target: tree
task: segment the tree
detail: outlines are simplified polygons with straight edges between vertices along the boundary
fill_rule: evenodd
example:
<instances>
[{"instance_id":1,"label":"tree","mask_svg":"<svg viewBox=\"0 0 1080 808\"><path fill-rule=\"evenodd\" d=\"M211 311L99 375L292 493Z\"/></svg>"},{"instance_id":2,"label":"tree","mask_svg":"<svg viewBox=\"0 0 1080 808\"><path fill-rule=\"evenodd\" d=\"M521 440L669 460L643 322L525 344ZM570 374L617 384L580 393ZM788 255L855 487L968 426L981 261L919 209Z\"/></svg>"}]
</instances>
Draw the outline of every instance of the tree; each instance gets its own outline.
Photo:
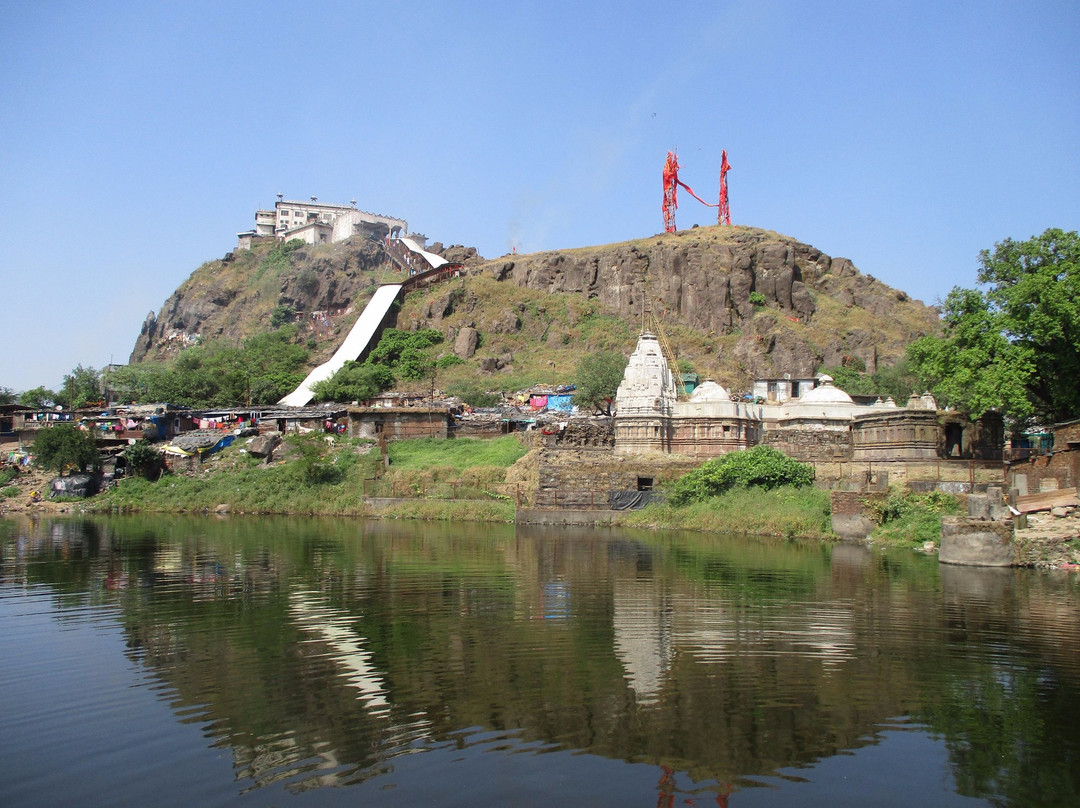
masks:
<instances>
[{"instance_id":1,"label":"tree","mask_svg":"<svg viewBox=\"0 0 1080 808\"><path fill-rule=\"evenodd\" d=\"M57 397L55 392L41 386L25 391L19 394L18 399L18 403L24 406L39 409L54 406Z\"/></svg>"},{"instance_id":2,"label":"tree","mask_svg":"<svg viewBox=\"0 0 1080 808\"><path fill-rule=\"evenodd\" d=\"M4 405L8 405L17 403L17 395L13 389L6 387L0 387L0 404Z\"/></svg>"},{"instance_id":3,"label":"tree","mask_svg":"<svg viewBox=\"0 0 1080 808\"><path fill-rule=\"evenodd\" d=\"M84 367L80 364L69 373L65 375L60 389L56 393L57 402L69 408L80 408L103 400L101 374L93 367Z\"/></svg>"},{"instance_id":4,"label":"tree","mask_svg":"<svg viewBox=\"0 0 1080 808\"><path fill-rule=\"evenodd\" d=\"M96 441L92 434L69 424L62 424L42 429L38 434L34 442L32 451L36 464L42 467L55 470L62 474L69 468L74 468L82 472L100 467L101 460Z\"/></svg>"},{"instance_id":5,"label":"tree","mask_svg":"<svg viewBox=\"0 0 1080 808\"><path fill-rule=\"evenodd\" d=\"M628 360L618 352L602 351L581 357L576 369L576 389L572 399L579 408L601 412L610 415L611 405L623 377Z\"/></svg>"},{"instance_id":6,"label":"tree","mask_svg":"<svg viewBox=\"0 0 1080 808\"><path fill-rule=\"evenodd\" d=\"M941 337L924 337L909 347L909 357L920 378L926 381L939 399L965 409L977 417L991 408L1000 410L1016 425L1032 417L1051 423L1080 416L1080 258L1080 233L1051 229L1022 243L1007 239L979 254L980 270L976 279L983 289L954 288L946 298L943 309L944 333Z\"/></svg>"}]
</instances>

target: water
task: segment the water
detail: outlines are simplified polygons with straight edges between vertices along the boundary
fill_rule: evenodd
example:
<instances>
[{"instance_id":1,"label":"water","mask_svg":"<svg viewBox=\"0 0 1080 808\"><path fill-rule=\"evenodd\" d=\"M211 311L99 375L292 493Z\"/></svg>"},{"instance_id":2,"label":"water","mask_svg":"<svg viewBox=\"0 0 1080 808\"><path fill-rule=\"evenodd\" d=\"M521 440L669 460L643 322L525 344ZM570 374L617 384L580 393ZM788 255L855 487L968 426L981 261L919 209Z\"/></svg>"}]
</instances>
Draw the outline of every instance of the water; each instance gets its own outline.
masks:
<instances>
[{"instance_id":1,"label":"water","mask_svg":"<svg viewBox=\"0 0 1080 808\"><path fill-rule=\"evenodd\" d=\"M1080 577L1076 573L950 568L913 552L886 554L852 546L622 531L326 520L127 517L0 522L0 806L254 806L421 805L757 806L1080 805Z\"/></svg>"}]
</instances>

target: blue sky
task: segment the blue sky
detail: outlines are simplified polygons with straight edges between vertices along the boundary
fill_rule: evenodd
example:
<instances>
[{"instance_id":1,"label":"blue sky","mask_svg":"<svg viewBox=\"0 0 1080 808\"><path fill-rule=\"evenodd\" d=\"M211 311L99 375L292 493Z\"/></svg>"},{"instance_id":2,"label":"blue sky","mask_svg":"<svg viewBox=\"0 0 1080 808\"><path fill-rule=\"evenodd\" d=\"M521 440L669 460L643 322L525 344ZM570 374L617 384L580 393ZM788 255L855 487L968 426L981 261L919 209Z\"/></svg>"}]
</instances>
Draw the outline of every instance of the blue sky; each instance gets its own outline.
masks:
<instances>
[{"instance_id":1,"label":"blue sky","mask_svg":"<svg viewBox=\"0 0 1080 808\"><path fill-rule=\"evenodd\" d=\"M345 203L404 218L432 240L476 246L485 257L622 241L661 232L661 172L667 150L677 148L684 180L706 199L715 197L721 150L728 149L732 222L772 229L809 243L930 304L975 281L978 251L1007 237L1025 239L1050 227L1080 229L1080 5L1073 0L1033 2L740 0L703 2L494 3L64 2L10 0L0 5L0 180L7 202L0 224L0 274L8 303L0 323L0 387L56 387L71 368L126 361L143 322L199 264L225 254L275 196ZM715 222L715 213L682 194L677 219L680 228Z\"/></svg>"}]
</instances>

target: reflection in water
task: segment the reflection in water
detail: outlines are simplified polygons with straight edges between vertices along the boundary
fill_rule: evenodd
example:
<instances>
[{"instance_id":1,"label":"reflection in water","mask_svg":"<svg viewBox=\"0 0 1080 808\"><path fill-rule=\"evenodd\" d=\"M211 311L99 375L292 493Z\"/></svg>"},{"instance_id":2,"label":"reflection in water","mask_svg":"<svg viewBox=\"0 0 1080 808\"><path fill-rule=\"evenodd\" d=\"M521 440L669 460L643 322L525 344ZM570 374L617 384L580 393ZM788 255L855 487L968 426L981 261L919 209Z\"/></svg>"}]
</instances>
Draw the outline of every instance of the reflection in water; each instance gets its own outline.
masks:
<instances>
[{"instance_id":1,"label":"reflection in water","mask_svg":"<svg viewBox=\"0 0 1080 808\"><path fill-rule=\"evenodd\" d=\"M287 519L129 518L0 523L0 644L12 651L0 677L0 742L14 763L0 793L4 805L58 804L120 789L133 800L144 787L158 804L229 803L248 795L349 803L528 804L800 804L822 789L860 787L853 800L904 805L911 799L889 784L901 759L871 752L878 746L903 751L904 775L932 803L955 804L965 796L1021 806L1076 803L1080 776L1080 593L1076 577L1027 571L939 568L931 557L881 554L861 547L604 531ZM138 757L150 736L165 746L125 777L112 758ZM231 773L224 778L205 749L227 749ZM83 772L65 787L68 770ZM174 792L150 785L173 781ZM166 717L149 709L167 703Z\"/></svg>"}]
</instances>

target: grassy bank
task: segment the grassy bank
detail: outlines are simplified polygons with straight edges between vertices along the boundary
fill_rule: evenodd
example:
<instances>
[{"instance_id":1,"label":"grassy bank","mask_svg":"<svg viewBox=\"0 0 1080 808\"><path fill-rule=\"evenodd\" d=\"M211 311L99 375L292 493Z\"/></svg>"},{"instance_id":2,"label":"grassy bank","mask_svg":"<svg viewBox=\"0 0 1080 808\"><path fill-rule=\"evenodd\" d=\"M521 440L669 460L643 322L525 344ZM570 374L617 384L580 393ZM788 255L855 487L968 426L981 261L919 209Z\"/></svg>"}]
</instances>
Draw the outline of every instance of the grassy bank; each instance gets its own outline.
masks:
<instances>
[{"instance_id":1,"label":"grassy bank","mask_svg":"<svg viewBox=\"0 0 1080 808\"><path fill-rule=\"evenodd\" d=\"M619 513L613 524L648 529L682 529L708 532L764 535L791 538L827 538L832 536L828 492L809 487L783 487L768 491L758 488L737 488L706 500L680 507L656 503L639 511Z\"/></svg>"},{"instance_id":2,"label":"grassy bank","mask_svg":"<svg viewBox=\"0 0 1080 808\"><path fill-rule=\"evenodd\" d=\"M513 436L489 440L465 439L436 442L418 440L390 443L390 467L384 467L377 448L367 442L340 440L332 448L318 437L290 439L282 450L283 460L268 465L247 454L238 444L208 458L191 472L166 474L155 482L133 477L86 503L86 510L106 512L207 512L224 508L237 513L364 516L465 521L513 521L514 501L501 491L509 468L527 451ZM411 501L372 506L367 498L392 493L398 496L417 496ZM420 491L435 499L419 498Z\"/></svg>"}]
</instances>

